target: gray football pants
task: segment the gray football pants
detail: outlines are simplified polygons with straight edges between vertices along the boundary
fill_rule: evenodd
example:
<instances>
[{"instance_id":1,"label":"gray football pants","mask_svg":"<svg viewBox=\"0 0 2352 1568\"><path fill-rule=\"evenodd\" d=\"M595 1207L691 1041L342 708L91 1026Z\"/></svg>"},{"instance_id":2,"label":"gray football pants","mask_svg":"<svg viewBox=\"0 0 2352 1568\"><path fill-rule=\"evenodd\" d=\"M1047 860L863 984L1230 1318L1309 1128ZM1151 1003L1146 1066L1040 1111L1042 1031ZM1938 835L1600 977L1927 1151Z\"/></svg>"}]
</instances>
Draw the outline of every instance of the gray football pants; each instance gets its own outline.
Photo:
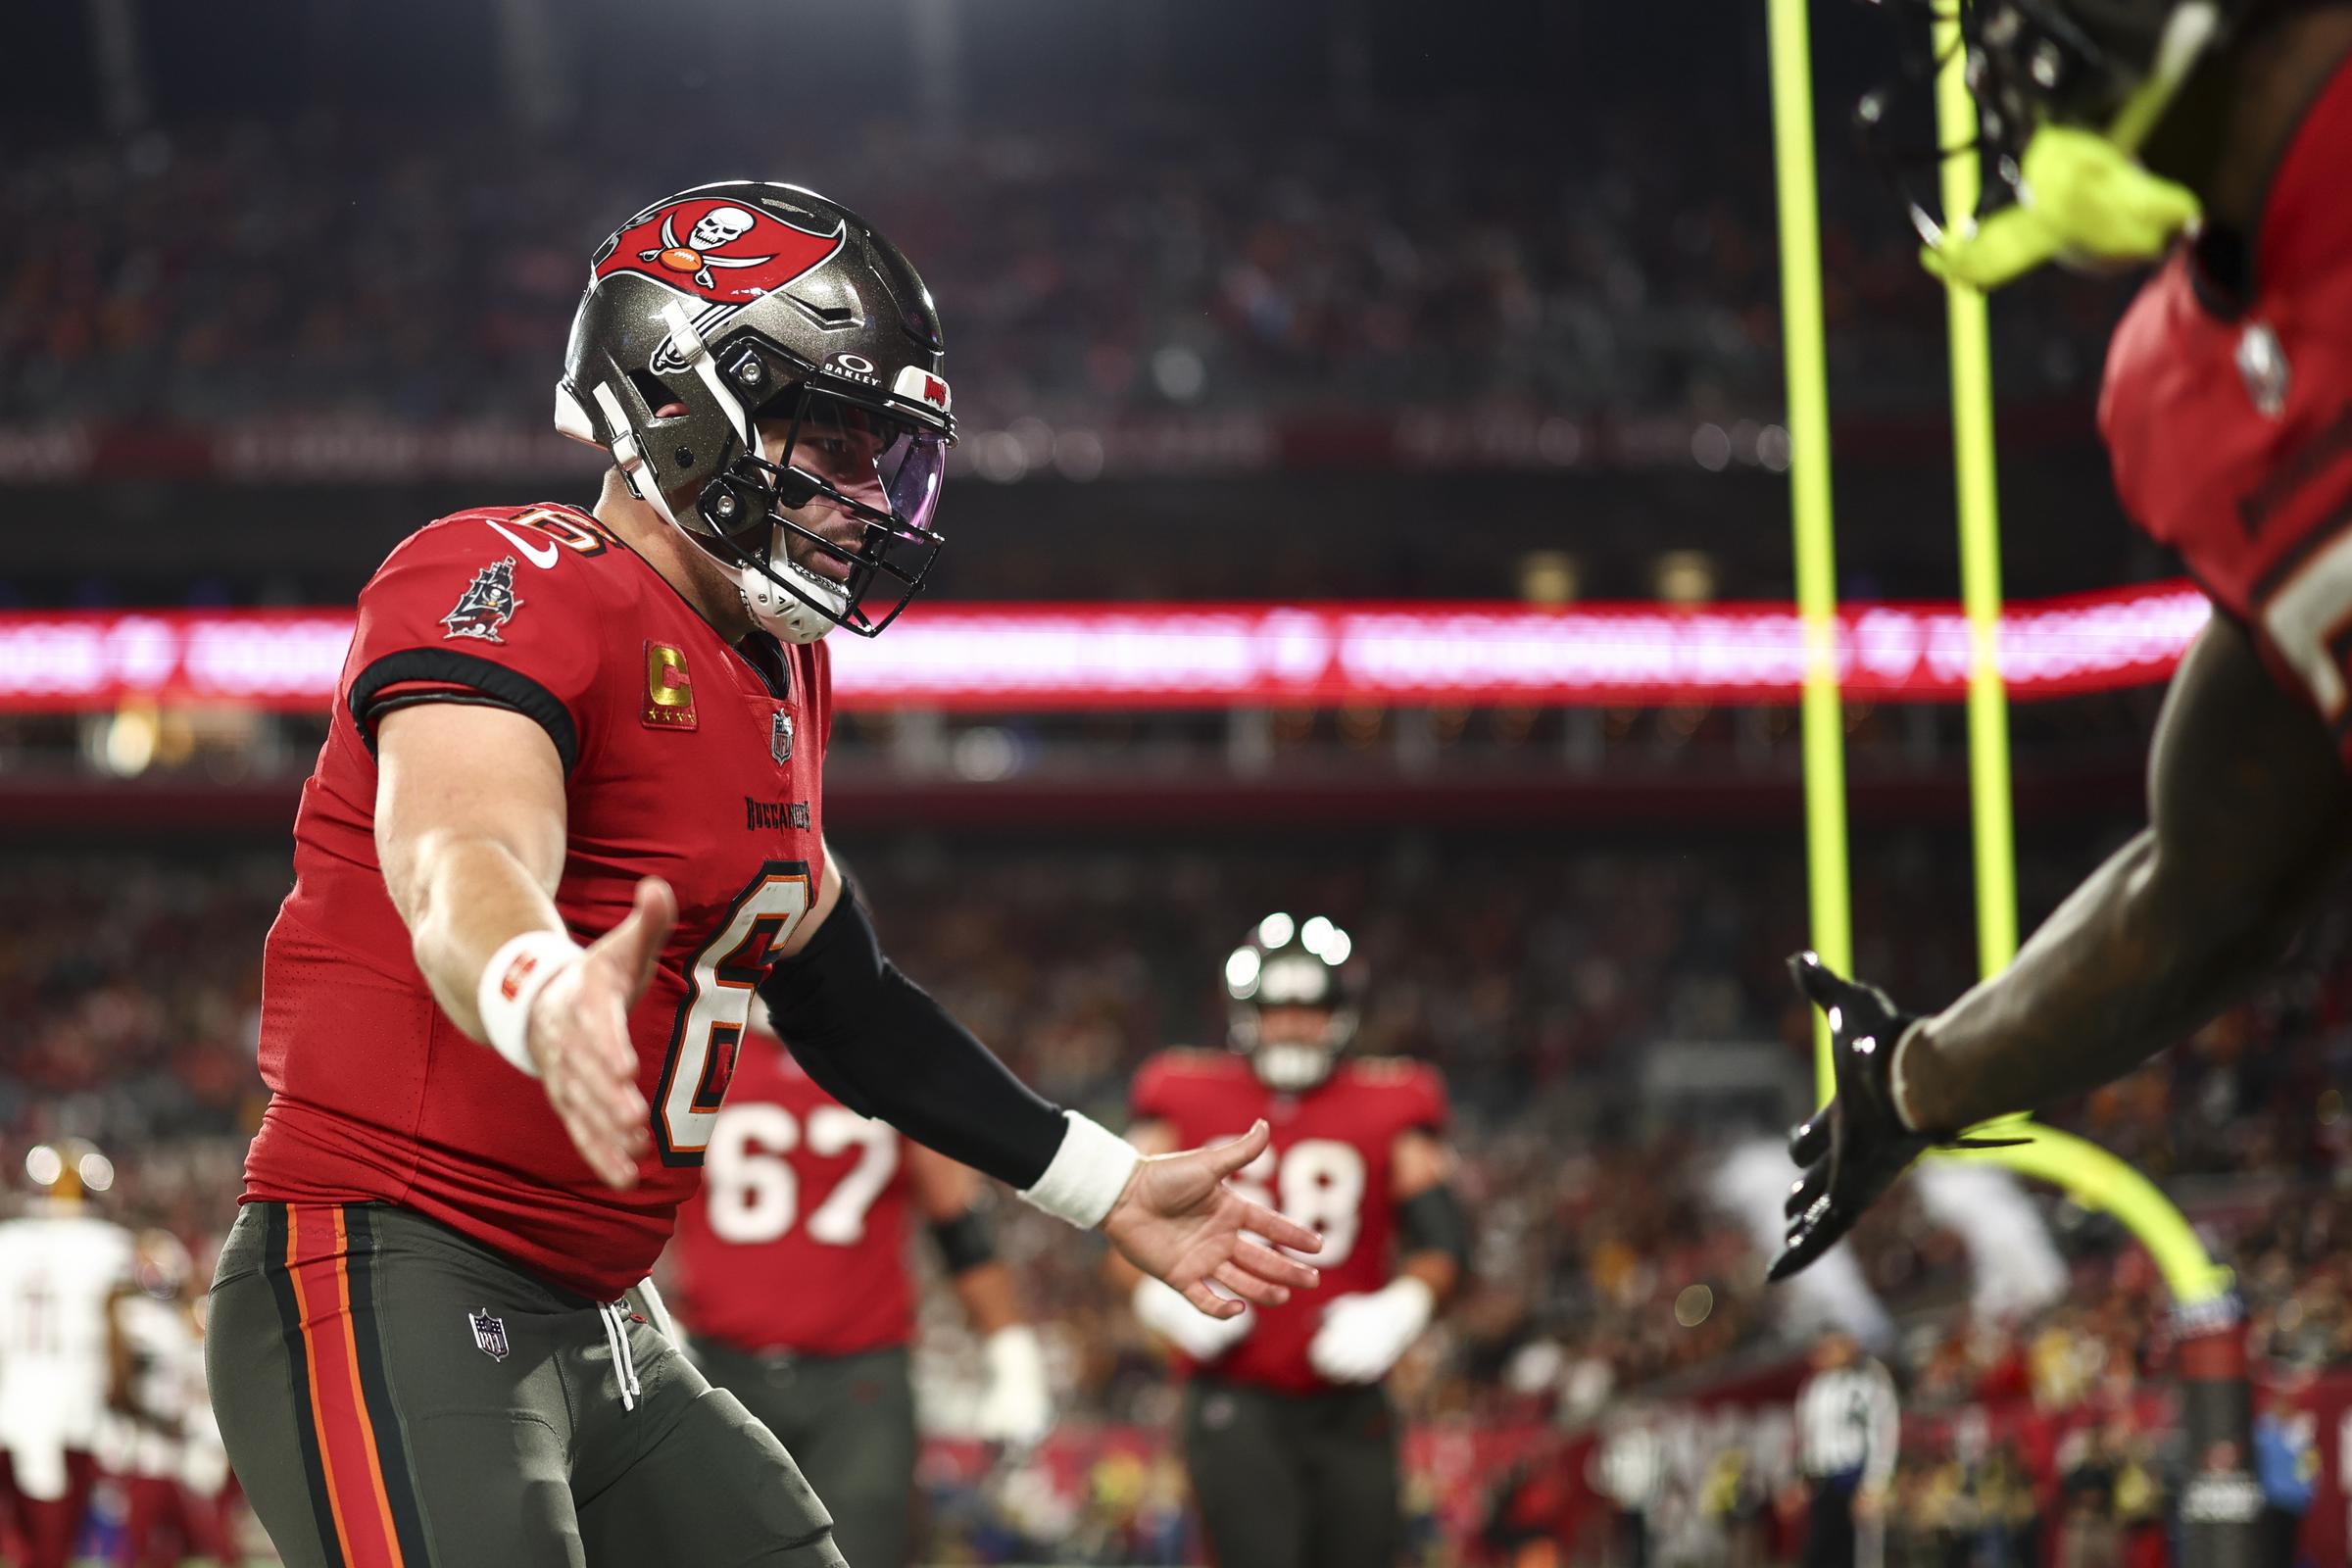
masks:
<instances>
[{"instance_id":1,"label":"gray football pants","mask_svg":"<svg viewBox=\"0 0 2352 1568\"><path fill-rule=\"evenodd\" d=\"M1197 1376L1186 1391L1183 1424L1185 1456L1202 1522L1218 1568L1395 1568L1403 1546L1397 1423L1385 1390L1377 1386L1293 1395L1204 1376Z\"/></svg>"},{"instance_id":2,"label":"gray football pants","mask_svg":"<svg viewBox=\"0 0 2352 1568\"><path fill-rule=\"evenodd\" d=\"M667 1564L845 1568L827 1515L782 1446L733 1396L711 1388L666 1339L645 1323L539 1281L494 1252L420 1215L392 1205L254 1203L244 1205L221 1253L211 1297L206 1347L212 1397L228 1455L250 1502L290 1568L632 1568Z\"/></svg>"},{"instance_id":3,"label":"gray football pants","mask_svg":"<svg viewBox=\"0 0 2352 1568\"><path fill-rule=\"evenodd\" d=\"M901 1348L834 1357L752 1353L710 1339L694 1339L692 1351L710 1381L735 1395L790 1450L834 1521L834 1542L854 1568L906 1568L912 1539L918 1444L908 1352Z\"/></svg>"}]
</instances>

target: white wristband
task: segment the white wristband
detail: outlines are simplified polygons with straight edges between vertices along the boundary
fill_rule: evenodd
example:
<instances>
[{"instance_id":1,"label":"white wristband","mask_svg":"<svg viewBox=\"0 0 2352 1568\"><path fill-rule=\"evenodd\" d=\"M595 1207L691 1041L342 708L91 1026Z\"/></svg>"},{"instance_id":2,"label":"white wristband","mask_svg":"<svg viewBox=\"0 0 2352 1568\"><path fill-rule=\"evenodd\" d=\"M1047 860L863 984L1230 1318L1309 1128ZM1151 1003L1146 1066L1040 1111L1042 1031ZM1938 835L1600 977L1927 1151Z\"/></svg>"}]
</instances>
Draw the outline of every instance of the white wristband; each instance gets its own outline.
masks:
<instances>
[{"instance_id":1,"label":"white wristband","mask_svg":"<svg viewBox=\"0 0 2352 1568\"><path fill-rule=\"evenodd\" d=\"M1065 1134L1053 1159L1035 1184L1017 1195L1035 1206L1085 1230L1100 1225L1123 1193L1142 1156L1129 1143L1079 1112L1064 1110Z\"/></svg>"},{"instance_id":2,"label":"white wristband","mask_svg":"<svg viewBox=\"0 0 2352 1568\"><path fill-rule=\"evenodd\" d=\"M528 1051L528 1021L532 1004L550 980L583 956L586 951L560 932L534 929L514 937L500 948L485 966L477 987L477 1006L490 1045L503 1057L531 1078L541 1076Z\"/></svg>"}]
</instances>

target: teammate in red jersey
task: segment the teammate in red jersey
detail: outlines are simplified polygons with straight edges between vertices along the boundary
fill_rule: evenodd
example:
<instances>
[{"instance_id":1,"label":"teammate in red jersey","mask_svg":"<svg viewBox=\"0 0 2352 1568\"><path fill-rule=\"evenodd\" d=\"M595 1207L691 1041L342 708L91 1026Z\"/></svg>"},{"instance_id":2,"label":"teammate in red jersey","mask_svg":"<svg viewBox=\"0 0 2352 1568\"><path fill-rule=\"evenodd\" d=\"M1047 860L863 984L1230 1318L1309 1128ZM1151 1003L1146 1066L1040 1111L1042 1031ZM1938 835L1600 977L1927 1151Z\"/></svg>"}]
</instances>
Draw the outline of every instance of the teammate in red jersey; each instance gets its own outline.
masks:
<instances>
[{"instance_id":1,"label":"teammate in red jersey","mask_svg":"<svg viewBox=\"0 0 2352 1568\"><path fill-rule=\"evenodd\" d=\"M2019 155L2020 204L1977 230L1957 229L1931 254L1937 269L1989 285L2058 248L2123 260L2170 246L2114 335L2099 413L2120 493L2139 526L2181 554L2216 609L2174 678L2148 766L2151 824L2080 887L2001 972L1924 1019L1800 956L1799 981L1831 1016L1838 1093L1796 1133L1788 1235L1775 1277L1798 1270L1832 1245L1919 1152L1995 1114L2044 1104L2121 1074L2197 1027L2244 990L2282 951L2352 847L2352 786L2343 767L2352 733L2352 5L2312 1L1988 0L1961 8L1987 128Z\"/></svg>"},{"instance_id":2,"label":"teammate in red jersey","mask_svg":"<svg viewBox=\"0 0 2352 1568\"><path fill-rule=\"evenodd\" d=\"M869 1568L906 1568L912 1530L917 1436L908 1351L916 1329L916 1288L907 1251L917 1217L926 1223L956 1294L981 1342L989 1376L973 1424L987 1440L1026 1445L1045 1436L1053 1413L1040 1340L1021 1317L1011 1270L995 1252L977 1177L968 1169L844 1106L808 1076L773 1036L754 1027L710 1135L702 1188L683 1208L667 1257L670 1294L699 1368L717 1386L733 1393L785 1444L833 1515L836 1544L851 1562Z\"/></svg>"},{"instance_id":3,"label":"teammate in red jersey","mask_svg":"<svg viewBox=\"0 0 2352 1568\"><path fill-rule=\"evenodd\" d=\"M794 186L745 182L700 187L634 216L595 253L557 392L557 426L612 457L597 508L480 508L429 524L396 550L364 591L339 699L295 823L295 882L266 948L260 1066L273 1096L248 1159L245 1200L220 1260L207 1335L210 1385L225 1446L255 1509L289 1564L840 1563L825 1514L775 1439L622 1299L656 1258L698 1173L757 989L808 1068L840 1098L1089 1226L1214 1315L1282 1299L1314 1271L1244 1232L1312 1251L1313 1238L1223 1185L1266 1145L1264 1128L1224 1149L1154 1159L1034 1095L888 960L821 836L820 767L830 720L824 631L880 632L920 587L941 541L930 526L953 424L931 298L905 258L853 213Z\"/></svg>"},{"instance_id":4,"label":"teammate in red jersey","mask_svg":"<svg viewBox=\"0 0 2352 1568\"><path fill-rule=\"evenodd\" d=\"M1189 1376L1184 1418L1185 1457L1219 1568L1381 1568L1397 1560L1402 1544L1396 1422L1381 1383L1455 1287L1467 1259L1467 1222L1449 1180L1446 1090L1436 1069L1415 1061L1346 1056L1356 1019L1342 983L1350 939L1328 919L1267 915L1226 961L1232 1051L1164 1051L1146 1063L1133 1084L1131 1140L1144 1149L1173 1148L1267 1120L1273 1143L1238 1176L1266 1203L1323 1236L1321 1287L1224 1320L1205 1319L1165 1286L1114 1262L1114 1279L1131 1289L1138 1318L1174 1346Z\"/></svg>"}]
</instances>

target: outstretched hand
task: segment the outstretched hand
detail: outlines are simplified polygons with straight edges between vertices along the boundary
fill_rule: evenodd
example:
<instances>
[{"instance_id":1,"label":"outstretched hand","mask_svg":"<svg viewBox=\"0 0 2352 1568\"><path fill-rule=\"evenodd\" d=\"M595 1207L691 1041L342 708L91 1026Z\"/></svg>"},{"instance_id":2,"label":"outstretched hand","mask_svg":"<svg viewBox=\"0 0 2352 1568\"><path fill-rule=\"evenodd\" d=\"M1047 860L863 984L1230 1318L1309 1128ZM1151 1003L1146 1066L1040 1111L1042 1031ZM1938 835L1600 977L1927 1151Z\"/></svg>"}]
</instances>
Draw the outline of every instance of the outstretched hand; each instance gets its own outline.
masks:
<instances>
[{"instance_id":1,"label":"outstretched hand","mask_svg":"<svg viewBox=\"0 0 2352 1568\"><path fill-rule=\"evenodd\" d=\"M677 919L677 900L667 884L657 877L639 882L630 913L547 984L532 1004L527 1041L545 1092L576 1149L602 1181L614 1189L630 1189L637 1181L636 1163L650 1146L650 1109L637 1085L638 1058L628 1031L628 1012L647 991L659 957Z\"/></svg>"},{"instance_id":2,"label":"outstretched hand","mask_svg":"<svg viewBox=\"0 0 2352 1568\"><path fill-rule=\"evenodd\" d=\"M1777 1282L1804 1269L1835 1245L1920 1153L1933 1147L1990 1148L2023 1142L2015 1139L1975 1139L1910 1129L1897 1106L1890 1074L1897 1046L1919 1017L1901 1010L1879 988L1838 975L1809 951L1790 956L1788 966L1799 991L1826 1013L1832 1031L1833 1099L1790 1134L1789 1153L1802 1172L1785 1205L1788 1222L1782 1253L1771 1263L1768 1278Z\"/></svg>"},{"instance_id":3,"label":"outstretched hand","mask_svg":"<svg viewBox=\"0 0 2352 1568\"><path fill-rule=\"evenodd\" d=\"M1218 1319L1236 1317L1250 1304L1275 1307L1288 1299L1291 1289L1310 1289L1320 1281L1317 1269L1276 1250L1311 1253L1321 1250L1317 1234L1242 1196L1225 1181L1259 1155L1270 1144L1269 1125L1261 1119L1246 1134L1225 1144L1144 1158L1101 1228L1130 1262L1179 1291L1198 1311Z\"/></svg>"}]
</instances>

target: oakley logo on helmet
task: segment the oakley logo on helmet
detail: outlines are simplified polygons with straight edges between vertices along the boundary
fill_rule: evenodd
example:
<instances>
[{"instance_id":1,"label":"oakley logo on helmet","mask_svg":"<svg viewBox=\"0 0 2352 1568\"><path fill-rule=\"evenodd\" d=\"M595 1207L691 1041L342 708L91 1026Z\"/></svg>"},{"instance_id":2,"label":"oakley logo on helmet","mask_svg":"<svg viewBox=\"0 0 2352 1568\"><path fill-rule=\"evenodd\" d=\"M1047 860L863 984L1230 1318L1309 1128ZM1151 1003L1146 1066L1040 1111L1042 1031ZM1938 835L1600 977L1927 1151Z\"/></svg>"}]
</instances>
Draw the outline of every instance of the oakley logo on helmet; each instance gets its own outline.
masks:
<instances>
[{"instance_id":1,"label":"oakley logo on helmet","mask_svg":"<svg viewBox=\"0 0 2352 1568\"><path fill-rule=\"evenodd\" d=\"M650 209L615 233L591 270L598 282L622 270L641 273L686 294L723 305L744 305L783 287L829 260L845 242L846 226L837 220L827 233L801 228L768 210L704 196Z\"/></svg>"}]
</instances>

